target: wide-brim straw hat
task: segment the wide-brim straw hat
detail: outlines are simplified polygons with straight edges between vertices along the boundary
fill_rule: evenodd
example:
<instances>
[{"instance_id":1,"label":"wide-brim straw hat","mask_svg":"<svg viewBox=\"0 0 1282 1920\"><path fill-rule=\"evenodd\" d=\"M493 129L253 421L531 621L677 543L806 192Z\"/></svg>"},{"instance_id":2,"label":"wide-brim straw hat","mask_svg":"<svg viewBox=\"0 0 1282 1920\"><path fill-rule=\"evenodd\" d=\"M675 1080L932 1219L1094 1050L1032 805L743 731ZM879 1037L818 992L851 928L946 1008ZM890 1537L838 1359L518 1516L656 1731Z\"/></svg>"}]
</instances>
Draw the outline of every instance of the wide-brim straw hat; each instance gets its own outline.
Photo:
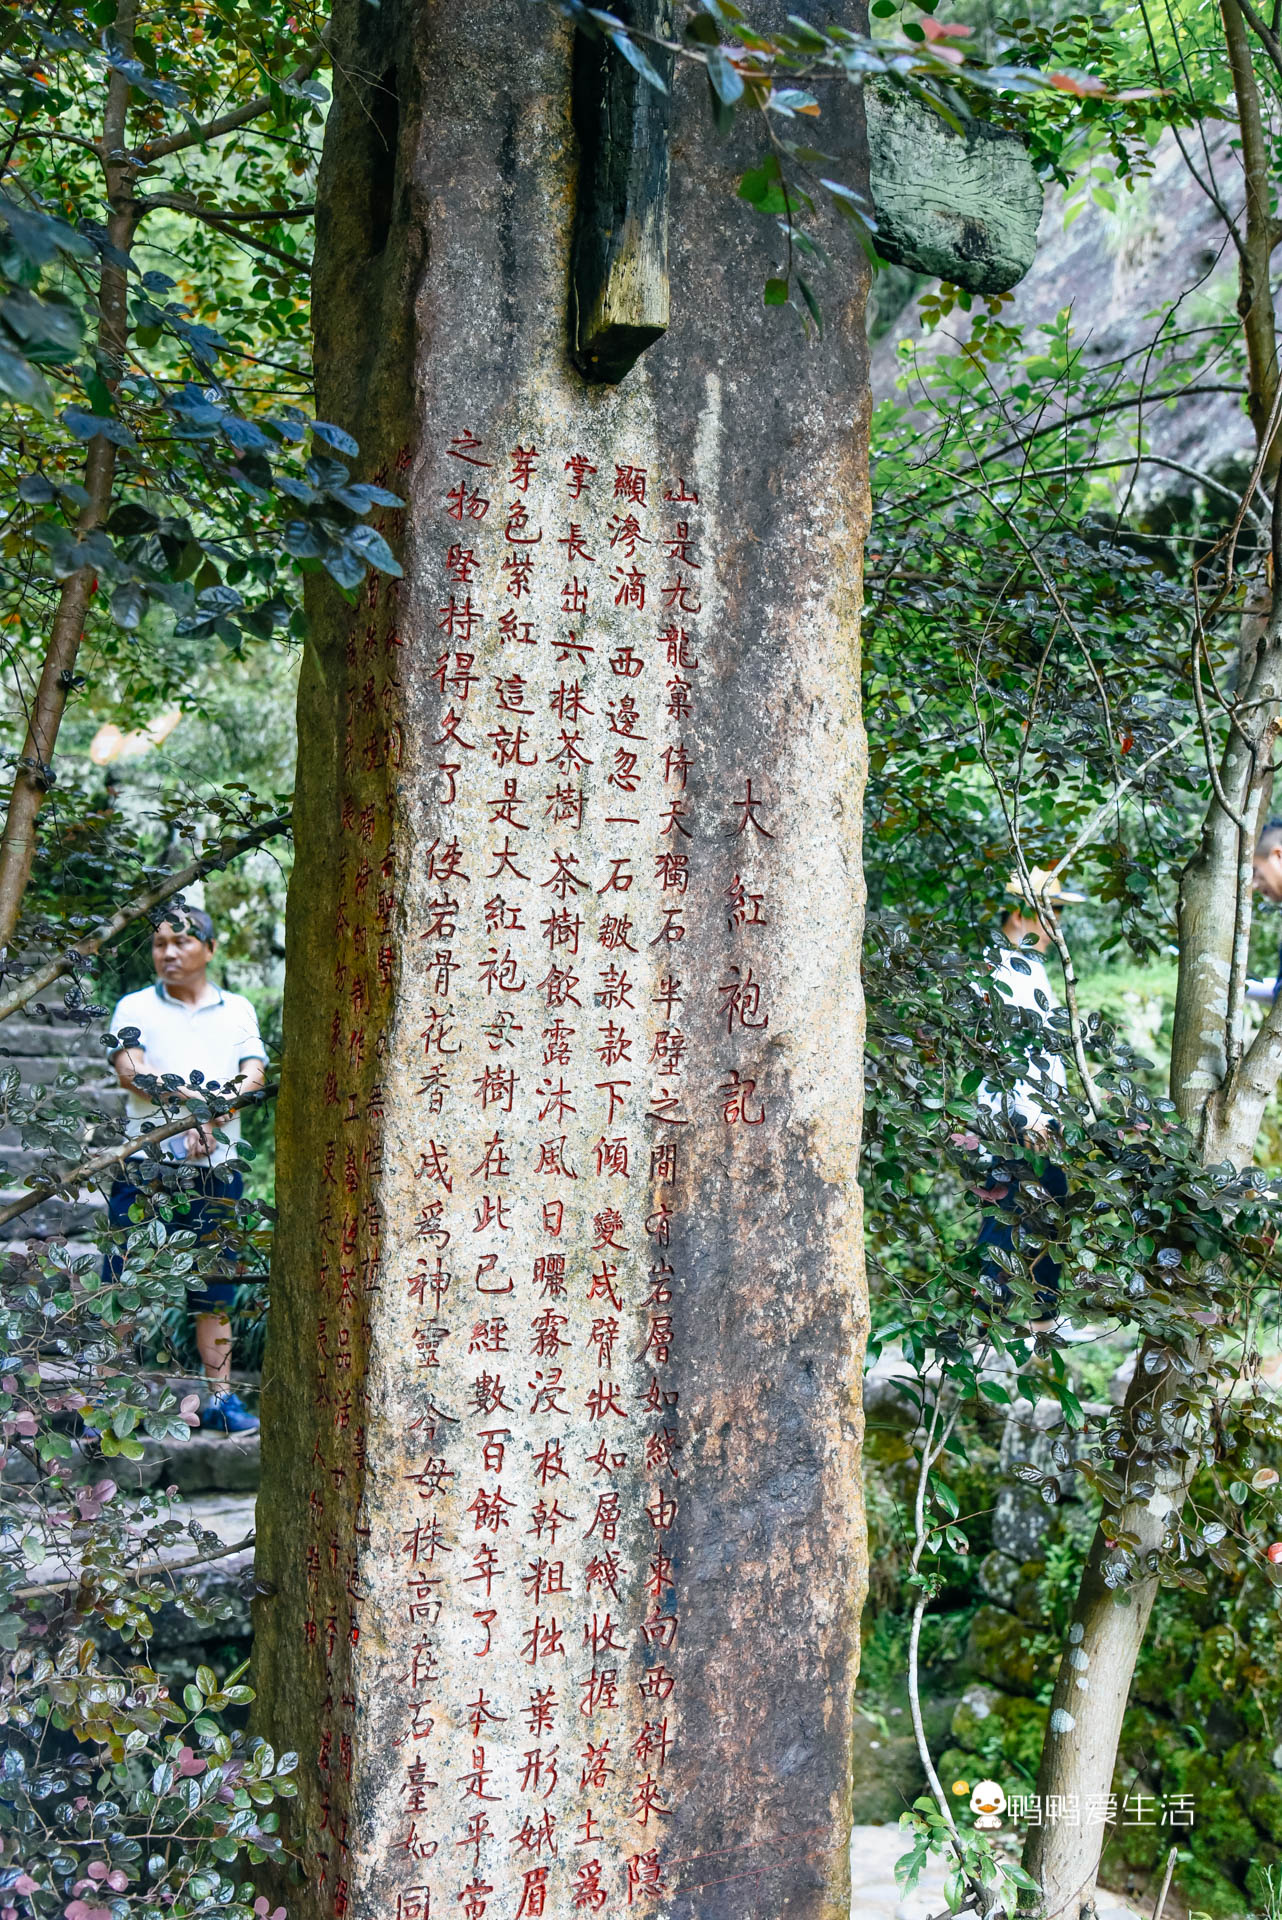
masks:
<instances>
[{"instance_id":1,"label":"wide-brim straw hat","mask_svg":"<svg viewBox=\"0 0 1282 1920\"><path fill-rule=\"evenodd\" d=\"M1011 875L1006 888L1006 892L1019 896L1026 904L1030 900L1051 906L1059 906L1086 903L1088 896L1080 892L1064 888L1058 873L1032 866L1028 871L1030 885L1027 889L1018 872Z\"/></svg>"}]
</instances>

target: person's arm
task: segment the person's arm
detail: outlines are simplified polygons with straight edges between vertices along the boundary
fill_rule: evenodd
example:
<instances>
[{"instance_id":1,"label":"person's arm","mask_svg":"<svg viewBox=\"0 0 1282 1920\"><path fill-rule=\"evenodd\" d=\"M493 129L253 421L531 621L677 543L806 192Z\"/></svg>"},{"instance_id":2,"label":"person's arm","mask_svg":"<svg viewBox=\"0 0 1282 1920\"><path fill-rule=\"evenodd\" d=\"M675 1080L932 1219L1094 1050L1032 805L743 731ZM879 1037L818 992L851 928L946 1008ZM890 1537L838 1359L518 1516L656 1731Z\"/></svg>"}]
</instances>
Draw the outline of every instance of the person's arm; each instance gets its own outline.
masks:
<instances>
[{"instance_id":1,"label":"person's arm","mask_svg":"<svg viewBox=\"0 0 1282 1920\"><path fill-rule=\"evenodd\" d=\"M218 1122L202 1122L184 1135L189 1159L207 1160L215 1147L214 1129ZM265 1084L265 1063L259 1056L243 1058L238 1064L239 1093L243 1095L257 1091Z\"/></svg>"},{"instance_id":2,"label":"person's arm","mask_svg":"<svg viewBox=\"0 0 1282 1920\"><path fill-rule=\"evenodd\" d=\"M123 1048L111 1057L111 1062L119 1084L128 1091L133 1090L138 1074L146 1071L146 1057L145 1050L140 1044Z\"/></svg>"},{"instance_id":3,"label":"person's arm","mask_svg":"<svg viewBox=\"0 0 1282 1920\"><path fill-rule=\"evenodd\" d=\"M252 1005L245 1002L246 1021L242 1044L244 1050L238 1061L238 1090L241 1095L257 1092L265 1083L266 1056ZM207 1159L213 1148L215 1123L204 1123L187 1136L189 1157Z\"/></svg>"},{"instance_id":4,"label":"person's arm","mask_svg":"<svg viewBox=\"0 0 1282 1920\"><path fill-rule=\"evenodd\" d=\"M260 1034L256 1012L251 1002L242 998L244 1022L238 1061L240 1088L242 1094L253 1093L262 1088L266 1078L267 1052Z\"/></svg>"},{"instance_id":5,"label":"person's arm","mask_svg":"<svg viewBox=\"0 0 1282 1920\"><path fill-rule=\"evenodd\" d=\"M184 1137L188 1159L208 1160L215 1145L214 1130L218 1122L202 1122L190 1130ZM265 1084L265 1060L257 1055L243 1057L238 1064L239 1094L244 1095L258 1090Z\"/></svg>"}]
</instances>

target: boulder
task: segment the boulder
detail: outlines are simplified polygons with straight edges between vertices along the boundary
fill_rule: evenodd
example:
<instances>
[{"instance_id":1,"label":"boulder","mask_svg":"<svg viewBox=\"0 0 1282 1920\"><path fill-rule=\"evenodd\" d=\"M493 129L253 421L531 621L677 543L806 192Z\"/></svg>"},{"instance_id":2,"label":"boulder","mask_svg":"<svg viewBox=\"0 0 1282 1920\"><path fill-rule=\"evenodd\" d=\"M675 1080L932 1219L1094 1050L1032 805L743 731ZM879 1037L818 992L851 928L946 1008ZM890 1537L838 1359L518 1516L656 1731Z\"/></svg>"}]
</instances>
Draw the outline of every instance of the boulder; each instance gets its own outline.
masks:
<instances>
[{"instance_id":1,"label":"boulder","mask_svg":"<svg viewBox=\"0 0 1282 1920\"><path fill-rule=\"evenodd\" d=\"M981 1563L977 1579L979 1590L994 1604L1018 1615L1021 1620L1033 1625L1041 1625L1046 1617L1039 1584L1045 1564L1041 1559L1018 1563L1008 1554L995 1549Z\"/></svg>"},{"instance_id":2,"label":"boulder","mask_svg":"<svg viewBox=\"0 0 1282 1920\"><path fill-rule=\"evenodd\" d=\"M1032 1695L1054 1676L1058 1661L1044 1653L1035 1643L1041 1637L1035 1629L1003 1609L986 1604L978 1609L972 1621L967 1646L967 1662L974 1672L997 1687L1026 1695Z\"/></svg>"},{"instance_id":3,"label":"boulder","mask_svg":"<svg viewBox=\"0 0 1282 1920\"><path fill-rule=\"evenodd\" d=\"M924 1788L926 1781L911 1728L889 1736L877 1723L864 1714L856 1713L854 1753L851 1781L853 1820L860 1825L894 1824Z\"/></svg>"},{"instance_id":4,"label":"boulder","mask_svg":"<svg viewBox=\"0 0 1282 1920\"><path fill-rule=\"evenodd\" d=\"M1033 264L1044 190L1019 137L975 120L958 132L923 102L903 92L867 88L865 98L878 252L886 260L943 278L974 293L992 295L1012 289Z\"/></svg>"},{"instance_id":5,"label":"boulder","mask_svg":"<svg viewBox=\"0 0 1282 1920\"><path fill-rule=\"evenodd\" d=\"M974 1757L979 1756L987 1767L997 1766L996 1778L1004 1778L999 1760L1035 1773L1041 1749L1047 1713L1046 1706L991 1685L975 1684L967 1689L953 1714L952 1734L959 1746L972 1756L970 1773L975 1774Z\"/></svg>"}]
</instances>

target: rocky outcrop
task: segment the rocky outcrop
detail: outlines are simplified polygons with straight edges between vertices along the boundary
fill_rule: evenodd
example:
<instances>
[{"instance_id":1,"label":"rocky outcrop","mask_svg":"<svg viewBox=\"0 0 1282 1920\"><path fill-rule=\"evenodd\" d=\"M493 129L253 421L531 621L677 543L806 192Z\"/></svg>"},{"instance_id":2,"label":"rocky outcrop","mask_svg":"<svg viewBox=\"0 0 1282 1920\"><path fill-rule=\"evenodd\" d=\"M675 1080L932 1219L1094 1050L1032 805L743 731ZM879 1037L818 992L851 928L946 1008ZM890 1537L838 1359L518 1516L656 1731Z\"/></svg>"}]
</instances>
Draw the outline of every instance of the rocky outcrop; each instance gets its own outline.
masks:
<instances>
[{"instance_id":1,"label":"rocky outcrop","mask_svg":"<svg viewBox=\"0 0 1282 1920\"><path fill-rule=\"evenodd\" d=\"M1181 334L1186 352L1200 329L1232 309L1236 296L1236 256L1220 215L1193 177L1171 133L1157 144L1152 172L1130 191L1114 188L1115 210L1091 203L1067 226L1065 196L1058 188L1047 195L1034 262L1003 309L1004 321L1032 331L1069 309L1076 342L1089 366L1140 372L1147 362L1146 384L1151 391L1186 382L1167 380L1162 367L1170 343ZM1231 392L1196 393L1172 406L1146 409L1153 464L1139 470L1129 505L1130 517L1163 519L1199 486L1184 467L1231 486L1245 478L1253 439L1241 401ZM907 361L953 351L969 337L974 315L957 310L932 332L924 330L914 299L877 343L872 354L873 387L878 399L891 395ZM1240 172L1225 133L1209 140L1209 160L1220 196L1234 212L1241 204ZM1191 385L1231 387L1234 369L1210 365ZM1119 446L1133 436L1134 415L1127 413L1111 436ZM1170 304L1183 298L1167 319Z\"/></svg>"},{"instance_id":2,"label":"rocky outcrop","mask_svg":"<svg viewBox=\"0 0 1282 1920\"><path fill-rule=\"evenodd\" d=\"M991 296L1015 286L1033 263L1043 200L1042 188L1023 143L1017 137L975 120L958 132L926 104L903 92L869 88L865 97L878 250L884 259L943 277L974 292Z\"/></svg>"}]
</instances>

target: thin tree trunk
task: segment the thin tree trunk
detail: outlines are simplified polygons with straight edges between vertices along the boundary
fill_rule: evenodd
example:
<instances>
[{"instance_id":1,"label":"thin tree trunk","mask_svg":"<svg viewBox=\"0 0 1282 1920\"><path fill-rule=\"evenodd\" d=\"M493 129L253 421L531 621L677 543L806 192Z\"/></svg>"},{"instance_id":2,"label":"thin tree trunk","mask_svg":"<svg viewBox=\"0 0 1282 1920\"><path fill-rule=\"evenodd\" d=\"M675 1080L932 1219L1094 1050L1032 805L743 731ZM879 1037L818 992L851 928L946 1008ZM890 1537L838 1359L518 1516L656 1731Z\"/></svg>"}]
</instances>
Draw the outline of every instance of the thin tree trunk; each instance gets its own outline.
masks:
<instances>
[{"instance_id":1,"label":"thin tree trunk","mask_svg":"<svg viewBox=\"0 0 1282 1920\"><path fill-rule=\"evenodd\" d=\"M1270 270L1274 241L1272 226L1269 155L1252 61L1251 36L1236 0L1221 0L1221 14L1237 106L1246 197L1244 243L1239 253L1239 309L1248 361L1248 407L1258 446L1265 455L1265 482L1270 488L1278 466L1276 429L1267 448L1264 443L1278 381L1277 339Z\"/></svg>"},{"instance_id":2,"label":"thin tree trunk","mask_svg":"<svg viewBox=\"0 0 1282 1920\"><path fill-rule=\"evenodd\" d=\"M1240 719L1231 730L1218 770L1221 799L1212 799L1199 849L1182 876L1179 904L1179 980L1171 1073L1171 1094L1183 1119L1196 1131L1205 1163L1249 1164L1263 1111L1282 1068L1282 1002L1244 1055L1242 1041L1245 943L1250 931L1251 848L1272 786L1271 747L1281 665L1282 594L1275 584L1267 621L1252 610L1239 664ZM1163 1345L1151 1342L1142 1349L1125 1405L1130 1481L1157 1479L1157 1512L1147 1491L1097 1530L1076 1602L1070 1638L1057 1681L1036 1789L1045 1807L1050 1796L1076 1796L1080 1810L1106 1799L1112 1788L1118 1741L1137 1660L1157 1592L1157 1575L1131 1581L1122 1606L1102 1574L1119 1532L1134 1536L1137 1565L1162 1548L1167 1514L1182 1508L1198 1457L1154 1463L1136 1416L1161 1411L1175 1381ZM1030 1830L1024 1864L1043 1889L1045 1916L1075 1916L1093 1894L1105 1832L1104 1822L1082 1819L1078 1825L1062 1819ZM1057 1732L1057 1714L1074 1722Z\"/></svg>"},{"instance_id":3,"label":"thin tree trunk","mask_svg":"<svg viewBox=\"0 0 1282 1920\"><path fill-rule=\"evenodd\" d=\"M1160 1342L1142 1348L1124 1407L1128 1448L1128 1481L1156 1482L1156 1497L1145 1490L1097 1530L1079 1591L1053 1699L1036 1787L1044 1809L1052 1797L1075 1798L1083 1817L1077 1824L1062 1818L1030 1829L1023 1865L1042 1887L1044 1920L1073 1920L1094 1895L1106 1824L1085 1818L1088 1805L1104 1803L1112 1789L1118 1744L1135 1668L1157 1593L1157 1574L1129 1580L1123 1605L1103 1574L1119 1534L1132 1535L1138 1568L1162 1548L1167 1515L1182 1508L1198 1458L1153 1461L1136 1417L1161 1410L1176 1379ZM1249 931L1250 848L1271 784L1269 745L1275 704L1251 713L1243 736L1231 736L1220 767L1222 790L1247 827L1244 833L1215 800L1204 827L1202 846L1183 876L1179 903L1180 973L1171 1093L1183 1118L1198 1131L1204 1162L1250 1163L1262 1113L1282 1067L1282 1018L1270 1018L1245 1056L1239 1059L1241 1007L1234 1008L1235 946ZM1277 679L1277 641L1265 639L1246 696L1260 697Z\"/></svg>"},{"instance_id":4,"label":"thin tree trunk","mask_svg":"<svg viewBox=\"0 0 1282 1920\"><path fill-rule=\"evenodd\" d=\"M1146 1492L1126 1502L1096 1533L1079 1588L1065 1652L1055 1686L1036 1790L1044 1810L1053 1796L1077 1800L1081 1820L1058 1819L1030 1828L1023 1866L1043 1887L1043 1920L1076 1920L1080 1909L1093 1897L1105 1830L1103 1818L1089 1819L1088 1808L1104 1803L1111 1791L1119 1741L1133 1674L1157 1594L1157 1575L1132 1581L1121 1604L1105 1573L1117 1554L1113 1542L1123 1533L1132 1537L1134 1562L1143 1568L1147 1556L1161 1549L1168 1512L1182 1505L1190 1470L1186 1462L1153 1460L1136 1427L1139 1414L1162 1414L1175 1379L1160 1347L1145 1345L1138 1358L1123 1414L1129 1447L1128 1482L1157 1482L1157 1495Z\"/></svg>"},{"instance_id":5,"label":"thin tree trunk","mask_svg":"<svg viewBox=\"0 0 1282 1920\"><path fill-rule=\"evenodd\" d=\"M1172 1050L1171 1093L1183 1118L1205 1135L1204 1118L1208 1103L1236 1067L1242 1053L1244 961L1250 926L1250 854L1272 787L1270 743L1276 706L1256 706L1229 732L1220 767L1220 788L1238 819L1231 818L1218 796L1208 811L1200 848L1182 875L1179 906L1180 966ZM1269 156L1252 62L1251 36L1236 0L1221 0L1221 13L1238 111L1245 189L1244 230L1239 242L1239 308L1248 365L1248 409L1255 433L1263 483L1271 493L1277 479L1279 437L1271 422L1278 389L1278 348L1269 268L1274 245ZM1265 605L1250 599L1243 620L1235 693L1239 700L1276 699L1277 661L1259 657L1266 612L1274 612L1272 639L1276 655L1276 591L1265 592Z\"/></svg>"},{"instance_id":6,"label":"thin tree trunk","mask_svg":"<svg viewBox=\"0 0 1282 1920\"><path fill-rule=\"evenodd\" d=\"M1251 925L1251 853L1272 792L1274 736L1282 678L1279 508L1274 500L1272 574L1249 596L1242 624L1230 722L1198 850L1182 874L1178 904L1179 972L1171 1061L1171 1098L1197 1138L1204 1163L1250 1164L1265 1105L1282 1072L1282 1002L1247 1049L1245 1042L1246 957ZM1196 1438L1170 1410L1179 1382L1168 1348L1154 1340L1143 1345L1124 1407L1128 1488L1137 1492L1096 1530L1055 1687L1037 1784L1044 1810L1053 1795L1077 1800L1080 1820L1054 1819L1030 1830L1023 1863L1041 1887L1043 1920L1076 1920L1094 1894L1123 1719L1159 1582L1147 1563L1162 1549L1169 1516L1183 1507L1198 1460ZM1251 38L1237 0L1220 0L1238 112L1246 187L1245 233L1239 248L1239 301L1249 372L1249 410L1256 436L1261 480L1271 494L1278 492L1278 436L1273 417L1278 390L1278 354L1270 269L1274 240L1269 159L1252 62ZM1130 1577L1121 1591L1118 1540L1128 1535ZM1139 1416L1158 1415L1155 1430Z\"/></svg>"},{"instance_id":7,"label":"thin tree trunk","mask_svg":"<svg viewBox=\"0 0 1282 1920\"><path fill-rule=\"evenodd\" d=\"M1282 654L1277 635L1279 609L1275 603L1263 628L1255 608L1245 616L1236 695L1241 710L1231 727L1218 770L1219 785L1231 813L1217 796L1211 801L1199 849L1182 874L1178 907L1180 960L1171 1059L1171 1095L1183 1120L1200 1136L1203 1154L1211 1164L1224 1156L1220 1142L1225 1132L1223 1098L1244 1051L1245 948L1251 928L1251 854L1272 790L1272 736L1276 715Z\"/></svg>"},{"instance_id":8,"label":"thin tree trunk","mask_svg":"<svg viewBox=\"0 0 1282 1920\"><path fill-rule=\"evenodd\" d=\"M13 941L35 856L37 819L54 778L51 763L96 583L92 567L84 567L63 583L18 765L0 844L0 951ZM117 254L129 254L140 215L132 194L138 161L125 155L129 82L114 68L109 81L100 150L108 203L107 239ZM98 344L104 358L106 385L113 392L123 366L128 337L127 274L109 255L100 268ZM83 482L89 497L76 525L81 536L100 527L109 515L117 458L116 445L100 436L89 442ZM127 50L132 43L137 0L120 0L115 25L116 37Z\"/></svg>"}]
</instances>

